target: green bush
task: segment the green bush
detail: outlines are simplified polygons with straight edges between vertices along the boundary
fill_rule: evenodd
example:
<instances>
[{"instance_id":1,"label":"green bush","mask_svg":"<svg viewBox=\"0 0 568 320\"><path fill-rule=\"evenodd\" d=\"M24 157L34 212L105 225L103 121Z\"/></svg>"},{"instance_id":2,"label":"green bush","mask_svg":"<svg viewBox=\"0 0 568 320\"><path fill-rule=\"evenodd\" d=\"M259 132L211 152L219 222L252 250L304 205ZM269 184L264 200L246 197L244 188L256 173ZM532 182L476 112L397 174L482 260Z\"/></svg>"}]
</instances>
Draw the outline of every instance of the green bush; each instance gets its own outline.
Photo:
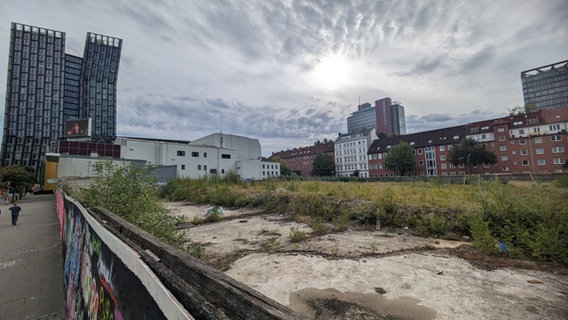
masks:
<instances>
[{"instance_id":1,"label":"green bush","mask_svg":"<svg viewBox=\"0 0 568 320\"><path fill-rule=\"evenodd\" d=\"M184 233L176 229L177 224L181 223L181 219L170 214L160 204L155 181L152 177L152 167L142 167L132 163L128 166L120 167L116 166L110 161L99 161L93 166L98 176L94 179L89 188L73 194L85 207L103 207L128 221L137 225L161 239L170 243L180 245L185 242Z\"/></svg>"}]
</instances>

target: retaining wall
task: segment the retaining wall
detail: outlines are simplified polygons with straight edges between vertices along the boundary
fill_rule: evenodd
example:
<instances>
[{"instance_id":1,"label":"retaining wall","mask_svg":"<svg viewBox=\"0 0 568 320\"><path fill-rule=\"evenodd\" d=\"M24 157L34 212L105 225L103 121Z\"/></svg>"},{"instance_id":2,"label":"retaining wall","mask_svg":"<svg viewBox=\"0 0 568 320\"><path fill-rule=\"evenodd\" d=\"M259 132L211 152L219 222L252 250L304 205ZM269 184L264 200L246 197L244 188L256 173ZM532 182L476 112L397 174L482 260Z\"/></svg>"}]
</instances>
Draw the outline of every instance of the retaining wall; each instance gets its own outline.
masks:
<instances>
[{"instance_id":1,"label":"retaining wall","mask_svg":"<svg viewBox=\"0 0 568 320\"><path fill-rule=\"evenodd\" d=\"M66 319L276 319L303 319L298 314L247 286L204 264L184 251L163 243L145 231L102 208L87 209L58 189L56 196L64 259L64 286L66 297Z\"/></svg>"}]
</instances>

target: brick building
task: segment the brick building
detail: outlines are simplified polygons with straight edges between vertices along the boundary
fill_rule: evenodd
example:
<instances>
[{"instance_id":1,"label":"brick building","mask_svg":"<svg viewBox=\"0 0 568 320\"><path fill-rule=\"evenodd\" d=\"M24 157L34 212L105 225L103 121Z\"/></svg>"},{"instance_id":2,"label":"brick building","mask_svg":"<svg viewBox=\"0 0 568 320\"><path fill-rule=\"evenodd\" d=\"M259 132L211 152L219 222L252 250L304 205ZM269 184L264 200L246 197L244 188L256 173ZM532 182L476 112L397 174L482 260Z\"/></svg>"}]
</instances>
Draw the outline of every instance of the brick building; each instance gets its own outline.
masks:
<instances>
[{"instance_id":1,"label":"brick building","mask_svg":"<svg viewBox=\"0 0 568 320\"><path fill-rule=\"evenodd\" d=\"M464 138L471 138L484 145L497 156L497 164L474 167L472 173L486 174L501 173L509 174L522 173L531 173L536 174L566 172L562 165L568 160L568 107L552 109L542 109L537 112L494 119L471 123L465 125L394 137L383 138L373 141L368 151L369 173L370 177L375 178L394 176L395 173L384 168L384 159L389 149L402 141L409 143L414 149L417 166L415 175L438 176L447 176L464 175L468 173L467 165L453 166L449 160L449 151L454 145Z\"/></svg>"},{"instance_id":2,"label":"brick building","mask_svg":"<svg viewBox=\"0 0 568 320\"><path fill-rule=\"evenodd\" d=\"M335 163L334 152L334 141L316 144L312 146L302 147L273 153L270 158L272 159L277 158L285 162L290 170L302 176L310 176L311 174L314 158L319 153L329 156Z\"/></svg>"}]
</instances>

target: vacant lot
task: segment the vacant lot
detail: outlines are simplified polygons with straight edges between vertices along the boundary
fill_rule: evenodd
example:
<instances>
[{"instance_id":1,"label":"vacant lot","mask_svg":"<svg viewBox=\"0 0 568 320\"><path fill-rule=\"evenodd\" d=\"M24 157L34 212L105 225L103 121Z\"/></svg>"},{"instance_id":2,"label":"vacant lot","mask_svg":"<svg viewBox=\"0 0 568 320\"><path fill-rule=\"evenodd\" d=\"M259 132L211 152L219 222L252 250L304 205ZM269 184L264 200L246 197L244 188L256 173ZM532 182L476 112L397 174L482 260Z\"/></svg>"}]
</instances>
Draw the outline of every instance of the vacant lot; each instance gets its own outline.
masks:
<instances>
[{"instance_id":1,"label":"vacant lot","mask_svg":"<svg viewBox=\"0 0 568 320\"><path fill-rule=\"evenodd\" d=\"M498 258L489 259L481 255L467 242L448 241L413 236L411 230L378 231L370 228L360 229L353 225L345 231L314 236L308 224L291 221L282 215L270 215L251 210L226 210L218 222L188 225L187 238L192 244L204 248L202 259L235 279L248 285L269 297L313 319L568 319L568 276L564 269L547 269L535 263ZM187 221L197 221L205 219L206 206L195 206L185 202L170 202L165 205L173 214L185 216ZM475 258L472 262L461 257Z\"/></svg>"}]
</instances>

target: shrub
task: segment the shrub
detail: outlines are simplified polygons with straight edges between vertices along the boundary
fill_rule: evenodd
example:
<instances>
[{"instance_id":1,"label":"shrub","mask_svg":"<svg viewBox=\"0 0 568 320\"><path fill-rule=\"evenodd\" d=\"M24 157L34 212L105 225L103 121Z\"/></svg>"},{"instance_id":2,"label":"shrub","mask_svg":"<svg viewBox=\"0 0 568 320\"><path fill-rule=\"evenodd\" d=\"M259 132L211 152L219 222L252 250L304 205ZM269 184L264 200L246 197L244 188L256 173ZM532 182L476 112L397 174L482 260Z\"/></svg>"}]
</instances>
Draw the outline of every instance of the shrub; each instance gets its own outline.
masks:
<instances>
[{"instance_id":1,"label":"shrub","mask_svg":"<svg viewBox=\"0 0 568 320\"><path fill-rule=\"evenodd\" d=\"M290 229L289 234L290 232L290 239L292 243L300 242L306 239L307 237L306 233L303 231L299 229L300 228L296 226L292 226Z\"/></svg>"},{"instance_id":2,"label":"shrub","mask_svg":"<svg viewBox=\"0 0 568 320\"><path fill-rule=\"evenodd\" d=\"M85 207L103 207L128 221L137 225L161 239L172 244L180 245L185 242L184 233L176 229L176 225L180 223L181 219L170 214L159 202L158 191L155 187L155 181L152 177L152 167L141 167L135 163L122 167L115 166L111 161L100 161L95 164L94 168L98 175L92 182L89 188L73 194Z\"/></svg>"}]
</instances>

